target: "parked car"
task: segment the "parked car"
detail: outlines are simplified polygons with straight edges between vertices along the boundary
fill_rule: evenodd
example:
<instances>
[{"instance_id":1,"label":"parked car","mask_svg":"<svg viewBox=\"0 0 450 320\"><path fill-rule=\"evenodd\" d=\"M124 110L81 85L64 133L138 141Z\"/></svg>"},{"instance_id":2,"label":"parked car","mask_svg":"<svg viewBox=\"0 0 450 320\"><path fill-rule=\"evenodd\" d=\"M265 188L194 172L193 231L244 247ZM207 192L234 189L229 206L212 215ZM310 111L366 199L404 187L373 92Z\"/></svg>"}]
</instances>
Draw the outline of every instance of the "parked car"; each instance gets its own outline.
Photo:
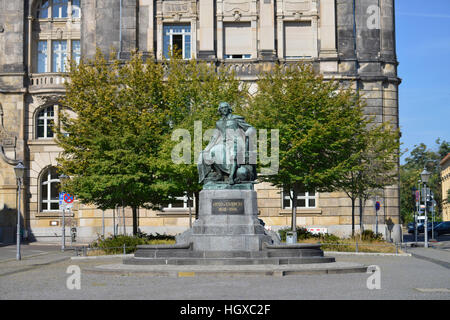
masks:
<instances>
[{"instance_id":1,"label":"parked car","mask_svg":"<svg viewBox=\"0 0 450 320\"><path fill-rule=\"evenodd\" d=\"M424 224L422 223L418 223L417 227L418 233L424 233ZM409 223L408 226L408 233L413 234L414 234L414 223ZM432 223L433 222L428 222L427 225L428 232L431 233ZM434 223L434 227L435 229L438 223Z\"/></svg>"},{"instance_id":2,"label":"parked car","mask_svg":"<svg viewBox=\"0 0 450 320\"><path fill-rule=\"evenodd\" d=\"M435 225L434 230L434 232L435 236L439 236L445 234L450 234L450 221L444 221L446 222L442 222L437 225ZM429 233L431 234L431 230Z\"/></svg>"}]
</instances>

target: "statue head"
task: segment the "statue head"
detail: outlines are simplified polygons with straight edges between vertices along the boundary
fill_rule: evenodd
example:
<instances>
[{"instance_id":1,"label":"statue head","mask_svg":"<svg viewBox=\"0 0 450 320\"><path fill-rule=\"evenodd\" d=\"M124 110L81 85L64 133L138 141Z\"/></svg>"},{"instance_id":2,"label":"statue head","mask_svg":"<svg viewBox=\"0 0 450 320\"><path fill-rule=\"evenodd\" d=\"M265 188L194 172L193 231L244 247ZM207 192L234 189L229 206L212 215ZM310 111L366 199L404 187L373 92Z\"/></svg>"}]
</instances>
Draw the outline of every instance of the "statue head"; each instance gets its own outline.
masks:
<instances>
[{"instance_id":1,"label":"statue head","mask_svg":"<svg viewBox=\"0 0 450 320\"><path fill-rule=\"evenodd\" d=\"M226 102L221 102L220 104L219 102L218 110L221 115L226 115L232 112L232 109L230 105Z\"/></svg>"}]
</instances>

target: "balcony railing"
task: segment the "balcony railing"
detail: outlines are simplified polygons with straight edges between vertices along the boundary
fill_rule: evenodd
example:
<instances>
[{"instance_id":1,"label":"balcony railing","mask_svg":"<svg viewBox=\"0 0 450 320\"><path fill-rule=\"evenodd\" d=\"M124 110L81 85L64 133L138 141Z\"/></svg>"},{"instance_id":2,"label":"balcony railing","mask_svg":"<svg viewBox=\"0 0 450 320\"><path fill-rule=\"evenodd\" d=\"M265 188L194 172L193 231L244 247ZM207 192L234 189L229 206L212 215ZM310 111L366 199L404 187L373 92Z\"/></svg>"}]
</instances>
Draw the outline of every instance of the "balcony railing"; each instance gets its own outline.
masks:
<instances>
[{"instance_id":1,"label":"balcony railing","mask_svg":"<svg viewBox=\"0 0 450 320\"><path fill-rule=\"evenodd\" d=\"M67 73L36 73L30 75L29 84L30 91L53 90L57 89L64 90L64 84L67 80Z\"/></svg>"}]
</instances>

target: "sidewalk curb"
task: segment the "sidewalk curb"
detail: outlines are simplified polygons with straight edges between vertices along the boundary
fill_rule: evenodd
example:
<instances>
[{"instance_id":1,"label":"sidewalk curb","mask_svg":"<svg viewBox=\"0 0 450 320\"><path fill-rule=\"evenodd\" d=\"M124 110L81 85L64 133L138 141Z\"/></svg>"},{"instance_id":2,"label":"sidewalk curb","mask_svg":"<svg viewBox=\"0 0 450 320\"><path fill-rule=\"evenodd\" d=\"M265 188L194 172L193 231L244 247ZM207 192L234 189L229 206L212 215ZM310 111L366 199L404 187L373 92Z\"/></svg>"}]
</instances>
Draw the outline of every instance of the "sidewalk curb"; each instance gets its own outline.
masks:
<instances>
[{"instance_id":1,"label":"sidewalk curb","mask_svg":"<svg viewBox=\"0 0 450 320\"><path fill-rule=\"evenodd\" d=\"M102 259L117 258L132 257L135 255L133 254L118 254L114 255L109 255L91 256L76 256L69 258L72 260L85 260Z\"/></svg>"},{"instance_id":2,"label":"sidewalk curb","mask_svg":"<svg viewBox=\"0 0 450 320\"><path fill-rule=\"evenodd\" d=\"M324 251L324 254L329 255L347 255L366 256L391 256L406 257L410 257L413 255L410 253L397 253L399 254L393 253L378 253L358 252L342 252L328 251Z\"/></svg>"}]
</instances>

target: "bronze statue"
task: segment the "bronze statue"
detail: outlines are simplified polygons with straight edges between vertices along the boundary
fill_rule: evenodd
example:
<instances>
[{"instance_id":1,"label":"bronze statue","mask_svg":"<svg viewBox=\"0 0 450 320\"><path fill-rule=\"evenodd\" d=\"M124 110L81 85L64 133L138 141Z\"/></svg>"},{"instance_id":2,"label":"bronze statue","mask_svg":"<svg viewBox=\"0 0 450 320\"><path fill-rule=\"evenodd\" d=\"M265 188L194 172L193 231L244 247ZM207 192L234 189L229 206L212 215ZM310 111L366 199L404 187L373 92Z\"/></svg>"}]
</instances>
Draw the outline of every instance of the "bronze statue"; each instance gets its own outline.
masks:
<instances>
[{"instance_id":1,"label":"bronze statue","mask_svg":"<svg viewBox=\"0 0 450 320\"><path fill-rule=\"evenodd\" d=\"M216 129L208 145L199 155L198 164L199 182L207 184L213 190L215 185L219 188L227 188L222 185L225 184L231 186L236 184L251 183L256 179L256 157L252 162L249 156L257 154L249 148L256 143L250 145L250 138L256 139L256 129L244 121L244 117L232 114L232 109L229 104L225 102L220 102L218 109L221 117L216 123Z\"/></svg>"}]
</instances>

